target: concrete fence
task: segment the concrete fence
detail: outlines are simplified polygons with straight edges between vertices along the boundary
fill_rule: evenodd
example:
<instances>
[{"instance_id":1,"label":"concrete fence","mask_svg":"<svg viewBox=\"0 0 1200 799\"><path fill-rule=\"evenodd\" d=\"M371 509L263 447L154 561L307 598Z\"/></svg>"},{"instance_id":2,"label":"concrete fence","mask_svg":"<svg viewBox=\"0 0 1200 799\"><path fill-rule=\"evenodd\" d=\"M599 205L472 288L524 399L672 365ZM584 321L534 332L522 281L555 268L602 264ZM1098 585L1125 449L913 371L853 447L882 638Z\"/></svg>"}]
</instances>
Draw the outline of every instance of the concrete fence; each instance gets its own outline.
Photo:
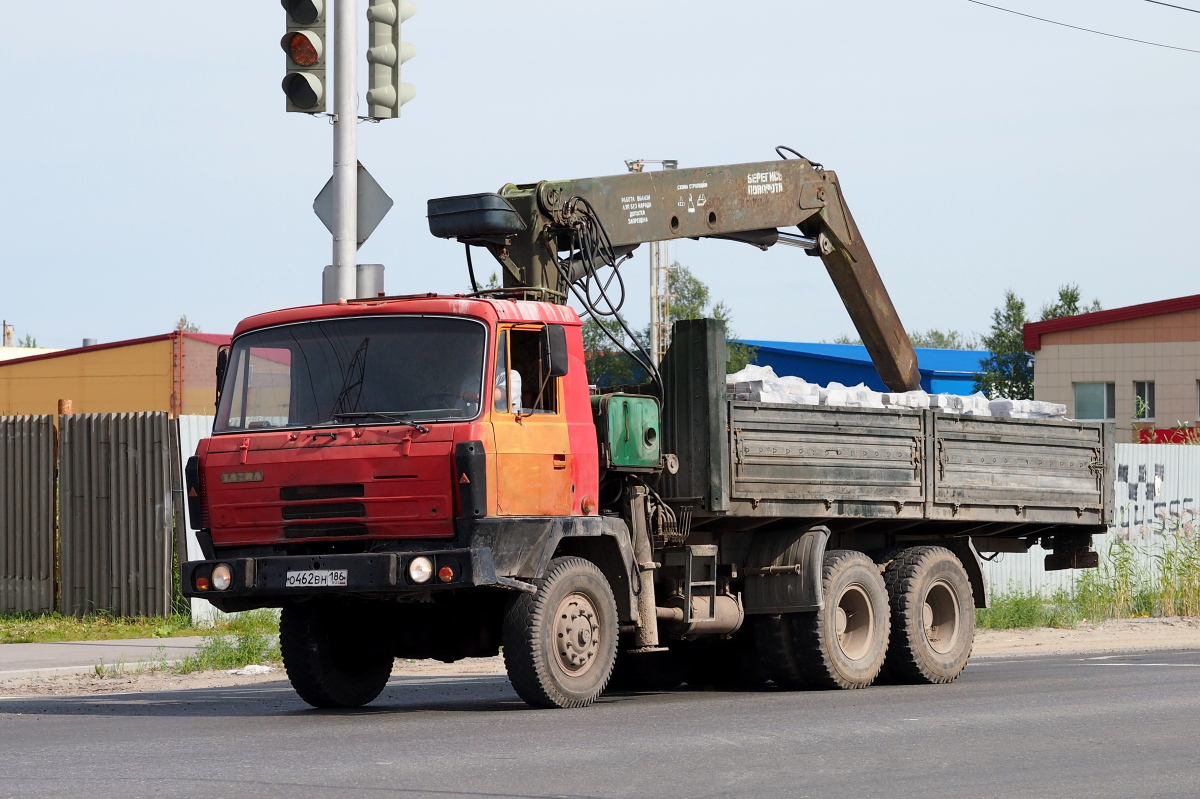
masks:
<instances>
[{"instance_id":1,"label":"concrete fence","mask_svg":"<svg viewBox=\"0 0 1200 799\"><path fill-rule=\"evenodd\" d=\"M1200 529L1200 445L1172 444L1116 444L1113 473L1115 480L1115 523L1105 535L1094 536L1094 546L1104 560L1113 546L1119 542L1130 545L1139 566L1147 573L1153 573L1157 565L1157 557L1180 536L1193 537ZM1045 572L1044 565L1045 550L1035 545L1028 553L999 555L994 562L984 564L984 570L993 594L1017 591L1051 594L1058 589L1072 587L1080 571Z\"/></svg>"}]
</instances>

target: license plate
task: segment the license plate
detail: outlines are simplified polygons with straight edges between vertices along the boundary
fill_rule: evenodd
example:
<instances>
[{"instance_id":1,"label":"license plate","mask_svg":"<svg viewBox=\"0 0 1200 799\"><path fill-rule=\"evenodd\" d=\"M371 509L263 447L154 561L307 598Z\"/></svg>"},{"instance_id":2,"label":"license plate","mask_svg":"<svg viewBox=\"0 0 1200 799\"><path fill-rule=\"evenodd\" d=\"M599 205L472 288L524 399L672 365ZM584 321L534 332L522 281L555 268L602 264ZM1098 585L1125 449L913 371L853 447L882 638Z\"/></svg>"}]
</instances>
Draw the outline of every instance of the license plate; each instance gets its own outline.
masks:
<instances>
[{"instance_id":1,"label":"license plate","mask_svg":"<svg viewBox=\"0 0 1200 799\"><path fill-rule=\"evenodd\" d=\"M287 588L300 587L320 587L347 586L348 571L344 569L332 569L328 570L287 571L285 584Z\"/></svg>"}]
</instances>

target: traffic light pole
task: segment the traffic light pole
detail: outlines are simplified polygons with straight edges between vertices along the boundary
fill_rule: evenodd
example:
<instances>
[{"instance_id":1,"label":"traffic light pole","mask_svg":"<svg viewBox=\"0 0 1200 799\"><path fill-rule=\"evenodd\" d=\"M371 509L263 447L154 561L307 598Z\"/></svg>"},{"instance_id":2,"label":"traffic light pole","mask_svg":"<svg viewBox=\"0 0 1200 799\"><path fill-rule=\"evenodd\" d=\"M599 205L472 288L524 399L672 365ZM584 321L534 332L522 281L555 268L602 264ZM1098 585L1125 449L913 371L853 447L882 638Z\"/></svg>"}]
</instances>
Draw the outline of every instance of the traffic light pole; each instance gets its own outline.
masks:
<instances>
[{"instance_id":1,"label":"traffic light pole","mask_svg":"<svg viewBox=\"0 0 1200 799\"><path fill-rule=\"evenodd\" d=\"M334 0L334 25L333 216L333 247L332 260L337 276L337 297L349 299L356 297L356 274L358 198L357 153L358 98L357 75L357 0Z\"/></svg>"}]
</instances>

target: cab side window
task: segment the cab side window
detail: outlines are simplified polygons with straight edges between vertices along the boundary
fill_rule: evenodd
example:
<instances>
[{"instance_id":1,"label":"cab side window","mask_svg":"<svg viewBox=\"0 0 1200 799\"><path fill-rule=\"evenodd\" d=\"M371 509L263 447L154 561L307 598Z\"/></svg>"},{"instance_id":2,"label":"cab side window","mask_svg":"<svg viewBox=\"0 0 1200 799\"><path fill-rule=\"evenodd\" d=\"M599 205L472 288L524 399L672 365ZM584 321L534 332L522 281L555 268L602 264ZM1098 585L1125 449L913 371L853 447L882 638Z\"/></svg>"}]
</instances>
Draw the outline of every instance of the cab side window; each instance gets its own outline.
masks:
<instances>
[{"instance_id":1,"label":"cab side window","mask_svg":"<svg viewBox=\"0 0 1200 799\"><path fill-rule=\"evenodd\" d=\"M520 376L508 382L513 383L513 400L519 390L519 404L521 413L557 413L557 379L549 376L546 365L545 341L542 330L538 329L514 329L507 331L509 344L508 369Z\"/></svg>"}]
</instances>

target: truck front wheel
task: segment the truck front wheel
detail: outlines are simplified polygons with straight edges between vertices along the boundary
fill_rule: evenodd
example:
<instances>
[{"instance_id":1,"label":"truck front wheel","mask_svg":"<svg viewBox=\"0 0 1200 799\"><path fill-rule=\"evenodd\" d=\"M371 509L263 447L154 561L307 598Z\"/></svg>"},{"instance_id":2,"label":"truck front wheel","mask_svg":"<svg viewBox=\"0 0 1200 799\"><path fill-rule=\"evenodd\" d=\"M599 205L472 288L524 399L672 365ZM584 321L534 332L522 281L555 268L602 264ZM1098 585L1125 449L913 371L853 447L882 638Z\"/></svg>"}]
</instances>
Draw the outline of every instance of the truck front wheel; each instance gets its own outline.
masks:
<instances>
[{"instance_id":1,"label":"truck front wheel","mask_svg":"<svg viewBox=\"0 0 1200 799\"><path fill-rule=\"evenodd\" d=\"M806 682L816 687L850 689L867 687L876 679L883 665L888 645L890 624L887 592L878 567L864 553L847 550L829 551L824 556L822 576L824 607L814 613L791 614L793 639L801 662L801 671Z\"/></svg>"},{"instance_id":2,"label":"truck front wheel","mask_svg":"<svg viewBox=\"0 0 1200 799\"><path fill-rule=\"evenodd\" d=\"M887 661L888 674L900 681L914 683L947 683L956 679L965 667L972 649L974 628L974 600L969 579L959 559L945 547L920 546L903 550L887 566L884 575L891 606L891 641Z\"/></svg>"},{"instance_id":3,"label":"truck front wheel","mask_svg":"<svg viewBox=\"0 0 1200 799\"><path fill-rule=\"evenodd\" d=\"M359 707L372 701L381 693L389 678L394 660L391 653L380 640L379 629L372 630L368 620L350 613L340 613L316 603L283 606L280 622L280 646L286 672L294 689L305 702L317 708Z\"/></svg>"},{"instance_id":4,"label":"truck front wheel","mask_svg":"<svg viewBox=\"0 0 1200 799\"><path fill-rule=\"evenodd\" d=\"M511 600L504 619L502 636L506 669L514 689L523 700L536 707L574 708L589 705L600 695L609 681L616 660L618 628L616 604L612 590L602 572L593 563L578 557L561 557L552 560L536 594L521 593Z\"/></svg>"}]
</instances>

